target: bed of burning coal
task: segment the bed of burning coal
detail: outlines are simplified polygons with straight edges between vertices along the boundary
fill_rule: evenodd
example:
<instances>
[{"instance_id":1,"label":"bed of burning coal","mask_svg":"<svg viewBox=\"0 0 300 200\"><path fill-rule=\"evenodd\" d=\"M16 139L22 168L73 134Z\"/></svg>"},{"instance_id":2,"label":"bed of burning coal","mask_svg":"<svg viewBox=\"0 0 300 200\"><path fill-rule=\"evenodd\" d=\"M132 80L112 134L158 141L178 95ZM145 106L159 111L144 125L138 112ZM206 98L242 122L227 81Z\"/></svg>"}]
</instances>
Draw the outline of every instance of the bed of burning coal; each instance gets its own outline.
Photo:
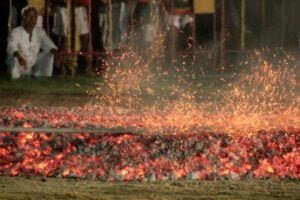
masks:
<instances>
[{"instance_id":1,"label":"bed of burning coal","mask_svg":"<svg viewBox=\"0 0 300 200\"><path fill-rule=\"evenodd\" d=\"M282 130L262 130L251 136L237 135L236 136L208 131L194 131L189 133L164 135L156 134L135 134L127 132L101 134L93 133L66 133L28 132L20 131L12 132L4 131L0 132L0 176L36 176L76 178L109 181L127 181L131 180L146 181L187 179L212 180L240 180L273 178L280 179L300 179L300 128L291 128ZM79 128L94 127L97 122L93 117L89 118L71 112L36 108L26 109L5 108L1 110L0 121L1 127L25 127Z\"/></svg>"}]
</instances>

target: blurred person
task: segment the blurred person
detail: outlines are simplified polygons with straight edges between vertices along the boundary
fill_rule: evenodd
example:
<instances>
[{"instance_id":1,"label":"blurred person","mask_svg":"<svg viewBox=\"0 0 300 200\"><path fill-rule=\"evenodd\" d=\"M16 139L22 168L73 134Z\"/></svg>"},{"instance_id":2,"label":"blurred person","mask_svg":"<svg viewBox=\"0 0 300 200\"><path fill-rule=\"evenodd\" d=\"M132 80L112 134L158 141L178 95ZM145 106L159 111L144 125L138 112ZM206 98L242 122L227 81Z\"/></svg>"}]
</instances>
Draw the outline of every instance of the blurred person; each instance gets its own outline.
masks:
<instances>
[{"instance_id":1,"label":"blurred person","mask_svg":"<svg viewBox=\"0 0 300 200\"><path fill-rule=\"evenodd\" d=\"M179 36L179 31L182 29L188 28L188 37L187 41L188 49L195 51L195 18L193 8L193 0L167 0L163 3L165 3L166 10L166 14L165 18L166 22L169 27L170 31L170 59L171 63L175 63L178 61L177 56L177 43Z\"/></svg>"},{"instance_id":2,"label":"blurred person","mask_svg":"<svg viewBox=\"0 0 300 200\"><path fill-rule=\"evenodd\" d=\"M109 25L108 29L107 48L109 50L115 53L117 53L120 51L121 33L120 23L121 11L121 0L111 0L111 12L112 13L108 12L108 25ZM110 28L110 23L113 26L111 27Z\"/></svg>"},{"instance_id":3,"label":"blurred person","mask_svg":"<svg viewBox=\"0 0 300 200\"><path fill-rule=\"evenodd\" d=\"M57 48L51 40L46 33L43 28L36 26L38 16L38 12L34 6L28 5L22 9L21 15L22 17L22 25L14 28L11 32L8 38L7 53L7 58L6 62L9 68L9 70L12 79L16 79L23 75L32 75L35 77L50 77L52 76L54 57L57 53Z\"/></svg>"},{"instance_id":4,"label":"blurred person","mask_svg":"<svg viewBox=\"0 0 300 200\"><path fill-rule=\"evenodd\" d=\"M92 55L88 54L91 53L92 51L92 45L90 42L91 38L90 37L90 33L91 29L90 24L90 17L89 13L91 8L89 7L91 3L92 0L75 0L75 7L76 5L75 11L76 25L78 26L77 30L79 31L80 45L81 47L80 51L87 54L83 56L84 60L84 65L85 73L89 75L95 75L93 66L92 65Z\"/></svg>"},{"instance_id":5,"label":"blurred person","mask_svg":"<svg viewBox=\"0 0 300 200\"><path fill-rule=\"evenodd\" d=\"M129 22L131 29L132 35L131 33L131 38L136 42L134 45L139 53L148 53L144 50L149 50L149 47L152 47L153 42L158 34L159 30L161 6L161 0L134 0L131 4L131 15Z\"/></svg>"},{"instance_id":6,"label":"blurred person","mask_svg":"<svg viewBox=\"0 0 300 200\"><path fill-rule=\"evenodd\" d=\"M121 42L123 43L127 43L128 39L129 31L129 26L132 26L133 22L132 21L133 17L134 1L135 0L121 0L120 18L120 24Z\"/></svg>"},{"instance_id":7,"label":"blurred person","mask_svg":"<svg viewBox=\"0 0 300 200\"><path fill-rule=\"evenodd\" d=\"M225 15L226 21L227 32L226 35L226 43L225 43L227 48L238 49L240 45L241 24L240 14L239 10L240 6L240 0L231 0L227 2L226 2L225 6L227 6L228 10L228 12L226 12L226 17Z\"/></svg>"},{"instance_id":8,"label":"blurred person","mask_svg":"<svg viewBox=\"0 0 300 200\"><path fill-rule=\"evenodd\" d=\"M93 63L95 74L99 75L103 75L105 71L106 67L106 60L107 58L105 46L106 44L106 40L108 32L108 23L107 19L108 15L108 0L93 0L92 2L91 21L92 41L92 48L95 53L96 51L96 56L94 56Z\"/></svg>"},{"instance_id":9,"label":"blurred person","mask_svg":"<svg viewBox=\"0 0 300 200\"><path fill-rule=\"evenodd\" d=\"M136 44L138 51L143 51L148 45L146 44L152 40L148 37L150 37L151 27L150 29L151 23L152 0L136 0L135 11L134 16L135 22L135 26L134 30L136 38L137 44Z\"/></svg>"},{"instance_id":10,"label":"blurred person","mask_svg":"<svg viewBox=\"0 0 300 200\"><path fill-rule=\"evenodd\" d=\"M106 51L108 44L107 45L108 40L108 36L109 32L108 31L109 27L108 23L109 7L109 0L95 0L93 1L97 1L98 7L98 24L101 38L100 41L101 42L100 46L100 50L104 52ZM96 46L98 45L97 43Z\"/></svg>"},{"instance_id":11,"label":"blurred person","mask_svg":"<svg viewBox=\"0 0 300 200\"><path fill-rule=\"evenodd\" d=\"M92 34L93 40L92 38L93 44L93 50L99 52L105 52L105 50L104 45L106 40L107 34L107 27L108 29L107 20L107 1L109 0L93 0L92 3L92 17L91 24Z\"/></svg>"},{"instance_id":12,"label":"blurred person","mask_svg":"<svg viewBox=\"0 0 300 200\"><path fill-rule=\"evenodd\" d=\"M75 10L76 30L78 31L80 42L80 52L84 52L84 63L83 63L86 74L93 75L94 73L91 60L90 55L86 55L92 50L89 44L89 36L90 28L89 21L88 8L91 0L75 0ZM56 42L58 46L60 52L65 52L66 54L68 48L67 43L68 29L70 21L68 18L67 1L65 0L52 0L52 4L54 8L54 20L52 32L54 33ZM64 62L57 64L59 65L64 65ZM57 67L63 67L59 66Z\"/></svg>"},{"instance_id":13,"label":"blurred person","mask_svg":"<svg viewBox=\"0 0 300 200\"><path fill-rule=\"evenodd\" d=\"M121 19L121 14L122 0L97 0L100 2L99 13L99 27L101 31L101 40L105 51L119 51L120 44L121 40L121 25L120 27Z\"/></svg>"}]
</instances>

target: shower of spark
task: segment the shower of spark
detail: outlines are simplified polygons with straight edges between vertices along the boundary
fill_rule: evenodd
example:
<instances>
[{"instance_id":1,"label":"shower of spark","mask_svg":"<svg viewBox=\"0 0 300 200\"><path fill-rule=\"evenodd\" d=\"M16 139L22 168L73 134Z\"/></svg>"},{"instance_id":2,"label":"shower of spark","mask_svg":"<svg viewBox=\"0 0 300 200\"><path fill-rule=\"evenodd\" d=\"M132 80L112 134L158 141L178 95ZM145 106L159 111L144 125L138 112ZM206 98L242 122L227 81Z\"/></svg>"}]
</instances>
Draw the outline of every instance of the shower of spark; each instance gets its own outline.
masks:
<instances>
[{"instance_id":1,"label":"shower of spark","mask_svg":"<svg viewBox=\"0 0 300 200\"><path fill-rule=\"evenodd\" d=\"M142 134L133 134L129 131L116 134L67 133L0 132L0 176L26 176L67 177L109 181L126 181L133 180L146 181L187 179L206 180L244 180L272 178L283 179L288 178L299 179L299 146L300 142L299 105L294 91L296 87L294 71L288 65L287 60L276 66L263 59L246 73L222 80L224 88L215 90L216 94L205 99L201 89L205 83L197 83L198 88L192 85L194 80L182 73L185 69L177 68L178 73L167 73L150 59L144 60L132 53L115 59L108 70L103 83L96 83L98 89L91 93L96 97L97 104L91 104L81 108L75 108L71 110L58 108L2 108L0 114L0 126L29 128L34 127L67 128L119 127L132 128L143 131Z\"/></svg>"},{"instance_id":2,"label":"shower of spark","mask_svg":"<svg viewBox=\"0 0 300 200\"><path fill-rule=\"evenodd\" d=\"M227 78L220 78L223 84L215 93L207 98L213 100L198 100L205 95L202 91L203 82L195 86L195 75L185 68L185 62L179 67L164 69L160 65L155 51L148 51L150 55L143 59L132 51L128 51L119 58L114 58L111 65L108 69L103 83L98 84L98 89L93 93L97 99L97 105L93 105L88 109L97 109L99 114L111 119L112 124L106 124L105 126L113 127L117 121L121 122L129 126L146 128L149 132L178 134L194 130L211 130L229 133L252 134L261 129L299 127L300 123L299 115L300 111L296 93L296 82L295 67L291 66L295 59L286 53L284 58L274 64L257 51L254 55L255 62L249 67L245 67L250 61L244 63L245 71ZM277 59L275 54L272 59Z\"/></svg>"},{"instance_id":3,"label":"shower of spark","mask_svg":"<svg viewBox=\"0 0 300 200\"><path fill-rule=\"evenodd\" d=\"M90 92L96 101L81 108L66 109L58 108L0 108L0 127L20 128L20 132L0 132L0 176L27 176L36 175L50 177L90 178L96 180L121 181L135 180L144 181L188 179L207 180L246 180L257 178L299 179L300 114L299 101L296 91L298 87L293 57L285 53L283 58L269 52L255 52L253 59L247 60L239 66L244 72L222 77L214 82L221 82L222 86L214 85L209 88L213 91L207 91L207 82L201 80L206 77L201 66L197 66L195 56L183 54L180 62L173 67L160 62L164 60L163 35L154 30L156 38L150 47L137 54L134 47L128 47L121 56L110 58L104 75L103 82L95 83L96 89ZM125 128L125 132L98 134L82 132L68 134L64 133L24 132L23 128L34 127L51 128L67 128L78 130L87 128ZM128 130L143 130L142 134L134 134ZM194 73L192 67L200 69L201 75Z\"/></svg>"},{"instance_id":4,"label":"shower of spark","mask_svg":"<svg viewBox=\"0 0 300 200\"><path fill-rule=\"evenodd\" d=\"M275 128L298 127L300 124L299 112L300 114L299 99L296 94L297 82L295 66L293 66L295 59L286 53L283 59L276 58L278 57L274 53L270 60L264 57L260 52L256 52L254 56L255 61L253 66L245 72L241 73L236 77L236 81L227 83L226 87L230 88L224 94L223 92L224 102L222 112L227 114L229 120L227 124L231 125L233 130L242 129L246 130L250 133L255 133L258 129Z\"/></svg>"}]
</instances>

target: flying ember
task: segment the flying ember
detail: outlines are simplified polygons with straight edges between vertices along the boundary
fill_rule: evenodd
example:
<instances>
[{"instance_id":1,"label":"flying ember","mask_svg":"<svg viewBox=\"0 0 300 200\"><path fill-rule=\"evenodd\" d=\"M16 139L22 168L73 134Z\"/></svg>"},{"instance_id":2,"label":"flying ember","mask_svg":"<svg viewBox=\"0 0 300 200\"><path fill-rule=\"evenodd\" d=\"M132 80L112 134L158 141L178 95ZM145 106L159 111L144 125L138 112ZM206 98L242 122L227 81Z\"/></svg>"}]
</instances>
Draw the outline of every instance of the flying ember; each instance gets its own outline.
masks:
<instances>
[{"instance_id":1,"label":"flying ember","mask_svg":"<svg viewBox=\"0 0 300 200\"><path fill-rule=\"evenodd\" d=\"M183 65L178 67L172 73L162 67L155 58L142 59L134 53L130 52L112 60L112 64L108 66L103 83L95 83L97 89L90 92L94 102L81 108L66 109L56 108L1 108L1 127L16 128L14 132L4 131L0 133L0 175L23 176L37 175L51 177L66 177L89 178L97 180L119 181L138 180L149 181L173 179L230 180L261 178L300 178L300 114L295 69L289 65L294 59L288 55L277 63L271 62L256 51L253 60L245 62L245 72L221 77L218 84L210 87L205 81L194 79L198 76ZM25 128L41 128L38 132L24 131ZM57 130L72 129L72 134ZM97 130L107 130L103 132L88 132L92 129ZM46 128L58 131L43 131Z\"/></svg>"}]
</instances>

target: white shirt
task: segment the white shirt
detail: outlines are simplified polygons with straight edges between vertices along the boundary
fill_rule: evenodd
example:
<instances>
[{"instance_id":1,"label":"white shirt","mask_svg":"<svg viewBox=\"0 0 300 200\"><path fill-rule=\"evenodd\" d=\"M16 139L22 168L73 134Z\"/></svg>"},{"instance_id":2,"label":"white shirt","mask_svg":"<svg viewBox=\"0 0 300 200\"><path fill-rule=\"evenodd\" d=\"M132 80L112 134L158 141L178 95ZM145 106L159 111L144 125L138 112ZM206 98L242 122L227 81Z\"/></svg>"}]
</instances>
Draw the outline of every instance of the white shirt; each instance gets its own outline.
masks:
<instances>
[{"instance_id":1,"label":"white shirt","mask_svg":"<svg viewBox=\"0 0 300 200\"><path fill-rule=\"evenodd\" d=\"M37 27L36 26L33 30L32 36L30 41L30 36L25 30L23 26L20 26L13 29L8 38L8 42L7 51L8 55L13 55L14 52L18 51L22 58L26 60L27 64L27 67L32 67L35 63L38 57L38 55L41 49L46 52L48 52L52 49L58 49L55 45L51 40L46 33L43 28Z\"/></svg>"}]
</instances>

